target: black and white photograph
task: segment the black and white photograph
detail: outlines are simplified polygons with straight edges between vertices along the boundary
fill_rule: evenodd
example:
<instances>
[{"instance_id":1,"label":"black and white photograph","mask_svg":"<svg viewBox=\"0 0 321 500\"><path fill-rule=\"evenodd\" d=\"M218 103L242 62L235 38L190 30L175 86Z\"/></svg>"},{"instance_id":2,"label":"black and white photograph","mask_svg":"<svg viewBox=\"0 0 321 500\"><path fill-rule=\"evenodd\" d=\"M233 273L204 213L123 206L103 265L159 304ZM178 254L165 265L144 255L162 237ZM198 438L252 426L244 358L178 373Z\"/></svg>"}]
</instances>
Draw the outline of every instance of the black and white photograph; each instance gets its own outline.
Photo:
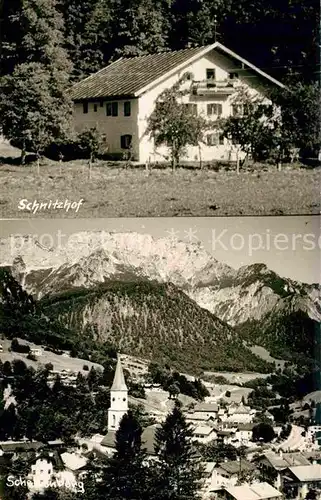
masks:
<instances>
[{"instance_id":1,"label":"black and white photograph","mask_svg":"<svg viewBox=\"0 0 321 500\"><path fill-rule=\"evenodd\" d=\"M321 163L320 120L320 3L316 0L243 0L237 1L209 0L0 0L0 149L1 217L25 218L225 216L248 215L308 215L320 213L320 167Z\"/></svg>"},{"instance_id":2,"label":"black and white photograph","mask_svg":"<svg viewBox=\"0 0 321 500\"><path fill-rule=\"evenodd\" d=\"M67 219L3 220L0 231L1 272L0 331L0 362L1 394L0 427L1 499L64 500L128 499L137 500L228 500L321 499L320 283L320 220L319 216L287 217Z\"/></svg>"},{"instance_id":3,"label":"black and white photograph","mask_svg":"<svg viewBox=\"0 0 321 500\"><path fill-rule=\"evenodd\" d=\"M321 27L320 0L0 0L0 500L321 500Z\"/></svg>"}]
</instances>

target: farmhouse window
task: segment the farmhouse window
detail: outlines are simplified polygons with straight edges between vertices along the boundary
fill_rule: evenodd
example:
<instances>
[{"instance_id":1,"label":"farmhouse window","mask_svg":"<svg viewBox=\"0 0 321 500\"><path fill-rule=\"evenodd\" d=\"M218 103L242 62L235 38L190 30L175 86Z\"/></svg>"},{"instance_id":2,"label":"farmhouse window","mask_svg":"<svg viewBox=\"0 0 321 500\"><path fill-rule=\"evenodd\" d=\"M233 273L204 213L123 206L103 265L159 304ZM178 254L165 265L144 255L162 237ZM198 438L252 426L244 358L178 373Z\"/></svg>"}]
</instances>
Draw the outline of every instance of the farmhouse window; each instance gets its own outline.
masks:
<instances>
[{"instance_id":1,"label":"farmhouse window","mask_svg":"<svg viewBox=\"0 0 321 500\"><path fill-rule=\"evenodd\" d=\"M131 145L132 141L132 135L128 134L121 136L121 148L124 149L129 149Z\"/></svg>"},{"instance_id":2,"label":"farmhouse window","mask_svg":"<svg viewBox=\"0 0 321 500\"><path fill-rule=\"evenodd\" d=\"M114 116L112 117L118 116L118 102L110 102L106 104L106 115L109 116Z\"/></svg>"},{"instance_id":3,"label":"farmhouse window","mask_svg":"<svg viewBox=\"0 0 321 500\"><path fill-rule=\"evenodd\" d=\"M94 112L97 112L98 110L98 106L95 102L94 107Z\"/></svg>"},{"instance_id":4,"label":"farmhouse window","mask_svg":"<svg viewBox=\"0 0 321 500\"><path fill-rule=\"evenodd\" d=\"M83 102L83 113L86 114L88 113L88 102Z\"/></svg>"},{"instance_id":5,"label":"farmhouse window","mask_svg":"<svg viewBox=\"0 0 321 500\"><path fill-rule=\"evenodd\" d=\"M188 103L184 104L185 107L188 112L195 116L197 116L197 104L195 103Z\"/></svg>"},{"instance_id":6,"label":"farmhouse window","mask_svg":"<svg viewBox=\"0 0 321 500\"><path fill-rule=\"evenodd\" d=\"M131 114L131 103L130 101L126 101L125 103L124 101L124 116L130 116Z\"/></svg>"},{"instance_id":7,"label":"farmhouse window","mask_svg":"<svg viewBox=\"0 0 321 500\"><path fill-rule=\"evenodd\" d=\"M215 80L215 69L211 69L213 68L209 69L206 69L206 79L209 80Z\"/></svg>"},{"instance_id":8,"label":"farmhouse window","mask_svg":"<svg viewBox=\"0 0 321 500\"><path fill-rule=\"evenodd\" d=\"M206 138L206 142L208 146L213 146L224 145L224 139L223 135L219 132L218 131L207 135Z\"/></svg>"},{"instance_id":9,"label":"farmhouse window","mask_svg":"<svg viewBox=\"0 0 321 500\"><path fill-rule=\"evenodd\" d=\"M207 115L209 116L213 116L213 115L217 116L221 116L222 114L222 104L220 103L209 103L211 104L207 104Z\"/></svg>"}]
</instances>

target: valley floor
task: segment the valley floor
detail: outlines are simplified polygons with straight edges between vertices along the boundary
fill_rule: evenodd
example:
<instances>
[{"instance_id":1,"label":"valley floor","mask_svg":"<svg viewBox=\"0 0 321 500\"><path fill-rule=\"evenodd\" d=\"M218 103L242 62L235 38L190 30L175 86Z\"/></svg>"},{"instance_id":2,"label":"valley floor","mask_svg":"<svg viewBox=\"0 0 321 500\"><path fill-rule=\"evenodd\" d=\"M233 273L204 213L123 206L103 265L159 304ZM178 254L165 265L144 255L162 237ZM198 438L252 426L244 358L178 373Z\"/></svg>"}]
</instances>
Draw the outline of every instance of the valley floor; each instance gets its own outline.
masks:
<instances>
[{"instance_id":1,"label":"valley floor","mask_svg":"<svg viewBox=\"0 0 321 500\"><path fill-rule=\"evenodd\" d=\"M190 169L180 168L173 175L170 169L155 169L148 175L144 169L133 168L127 169L107 163L92 168L91 179L88 178L88 167L84 161L63 163L61 169L58 163L46 161L40 167L40 175L34 163L23 167L6 163L0 164L0 207L2 217L52 217L61 218L78 216L83 217L180 216L273 215L304 214L320 214L320 170L292 169L286 167L279 173L275 167L263 171L243 172L239 175L232 171L221 171ZM22 200L46 202L53 200L77 202L83 198L83 203L76 215L74 210L53 209L34 213L18 210L18 203Z\"/></svg>"}]
</instances>

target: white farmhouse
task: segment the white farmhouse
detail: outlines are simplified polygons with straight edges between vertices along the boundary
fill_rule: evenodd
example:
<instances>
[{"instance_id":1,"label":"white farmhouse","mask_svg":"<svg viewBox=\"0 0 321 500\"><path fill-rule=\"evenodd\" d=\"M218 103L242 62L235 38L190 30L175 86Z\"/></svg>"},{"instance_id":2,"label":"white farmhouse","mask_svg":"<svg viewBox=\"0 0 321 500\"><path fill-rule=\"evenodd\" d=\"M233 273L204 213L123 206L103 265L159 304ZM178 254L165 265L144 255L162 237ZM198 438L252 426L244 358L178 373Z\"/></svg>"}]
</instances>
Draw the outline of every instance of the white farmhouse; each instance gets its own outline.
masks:
<instances>
[{"instance_id":1,"label":"white farmhouse","mask_svg":"<svg viewBox=\"0 0 321 500\"><path fill-rule=\"evenodd\" d=\"M71 94L74 101L75 130L79 131L96 126L106 135L109 153L120 159L125 151L131 148L134 160L142 163L151 162L164 162L168 157L168 151L165 146L155 148L154 143L147 131L148 119L154 110L157 99L164 90L170 88L185 74L189 73L189 80L184 83L183 89L188 91L183 100L193 113L207 117L213 120L240 112L240 104L234 101L238 86L244 88L253 95L265 97L267 89L273 87L284 87L281 83L217 41L211 45L143 56L118 59L96 73L77 83L72 87ZM184 161L191 161L204 160L234 160L237 149L217 131L208 131L203 145L188 147Z\"/></svg>"},{"instance_id":2,"label":"white farmhouse","mask_svg":"<svg viewBox=\"0 0 321 500\"><path fill-rule=\"evenodd\" d=\"M193 440L203 444L206 444L216 439L217 438L217 434L215 429L213 426L203 425L197 425L193 430Z\"/></svg>"}]
</instances>

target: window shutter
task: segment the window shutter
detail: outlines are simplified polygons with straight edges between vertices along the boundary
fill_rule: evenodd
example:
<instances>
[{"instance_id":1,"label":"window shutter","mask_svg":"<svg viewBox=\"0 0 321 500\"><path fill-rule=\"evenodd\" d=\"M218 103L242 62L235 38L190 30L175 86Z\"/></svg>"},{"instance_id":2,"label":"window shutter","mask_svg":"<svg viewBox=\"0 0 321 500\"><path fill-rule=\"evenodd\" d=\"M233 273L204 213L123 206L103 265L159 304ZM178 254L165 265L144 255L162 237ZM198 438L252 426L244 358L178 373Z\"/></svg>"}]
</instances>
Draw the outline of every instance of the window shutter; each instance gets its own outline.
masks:
<instances>
[{"instance_id":1,"label":"window shutter","mask_svg":"<svg viewBox=\"0 0 321 500\"><path fill-rule=\"evenodd\" d=\"M124 101L124 116L130 116L131 114L131 103L130 101L126 101L125 103Z\"/></svg>"},{"instance_id":2,"label":"window shutter","mask_svg":"<svg viewBox=\"0 0 321 500\"><path fill-rule=\"evenodd\" d=\"M106 115L108 116L112 116L112 102L111 104L110 102L106 104Z\"/></svg>"},{"instance_id":3,"label":"window shutter","mask_svg":"<svg viewBox=\"0 0 321 500\"><path fill-rule=\"evenodd\" d=\"M124 149L129 149L131 145L132 140L132 136L129 134L124 134L126 135L122 135L120 139L121 139L121 148Z\"/></svg>"},{"instance_id":4,"label":"window shutter","mask_svg":"<svg viewBox=\"0 0 321 500\"><path fill-rule=\"evenodd\" d=\"M112 116L118 116L118 102L112 102Z\"/></svg>"}]
</instances>

